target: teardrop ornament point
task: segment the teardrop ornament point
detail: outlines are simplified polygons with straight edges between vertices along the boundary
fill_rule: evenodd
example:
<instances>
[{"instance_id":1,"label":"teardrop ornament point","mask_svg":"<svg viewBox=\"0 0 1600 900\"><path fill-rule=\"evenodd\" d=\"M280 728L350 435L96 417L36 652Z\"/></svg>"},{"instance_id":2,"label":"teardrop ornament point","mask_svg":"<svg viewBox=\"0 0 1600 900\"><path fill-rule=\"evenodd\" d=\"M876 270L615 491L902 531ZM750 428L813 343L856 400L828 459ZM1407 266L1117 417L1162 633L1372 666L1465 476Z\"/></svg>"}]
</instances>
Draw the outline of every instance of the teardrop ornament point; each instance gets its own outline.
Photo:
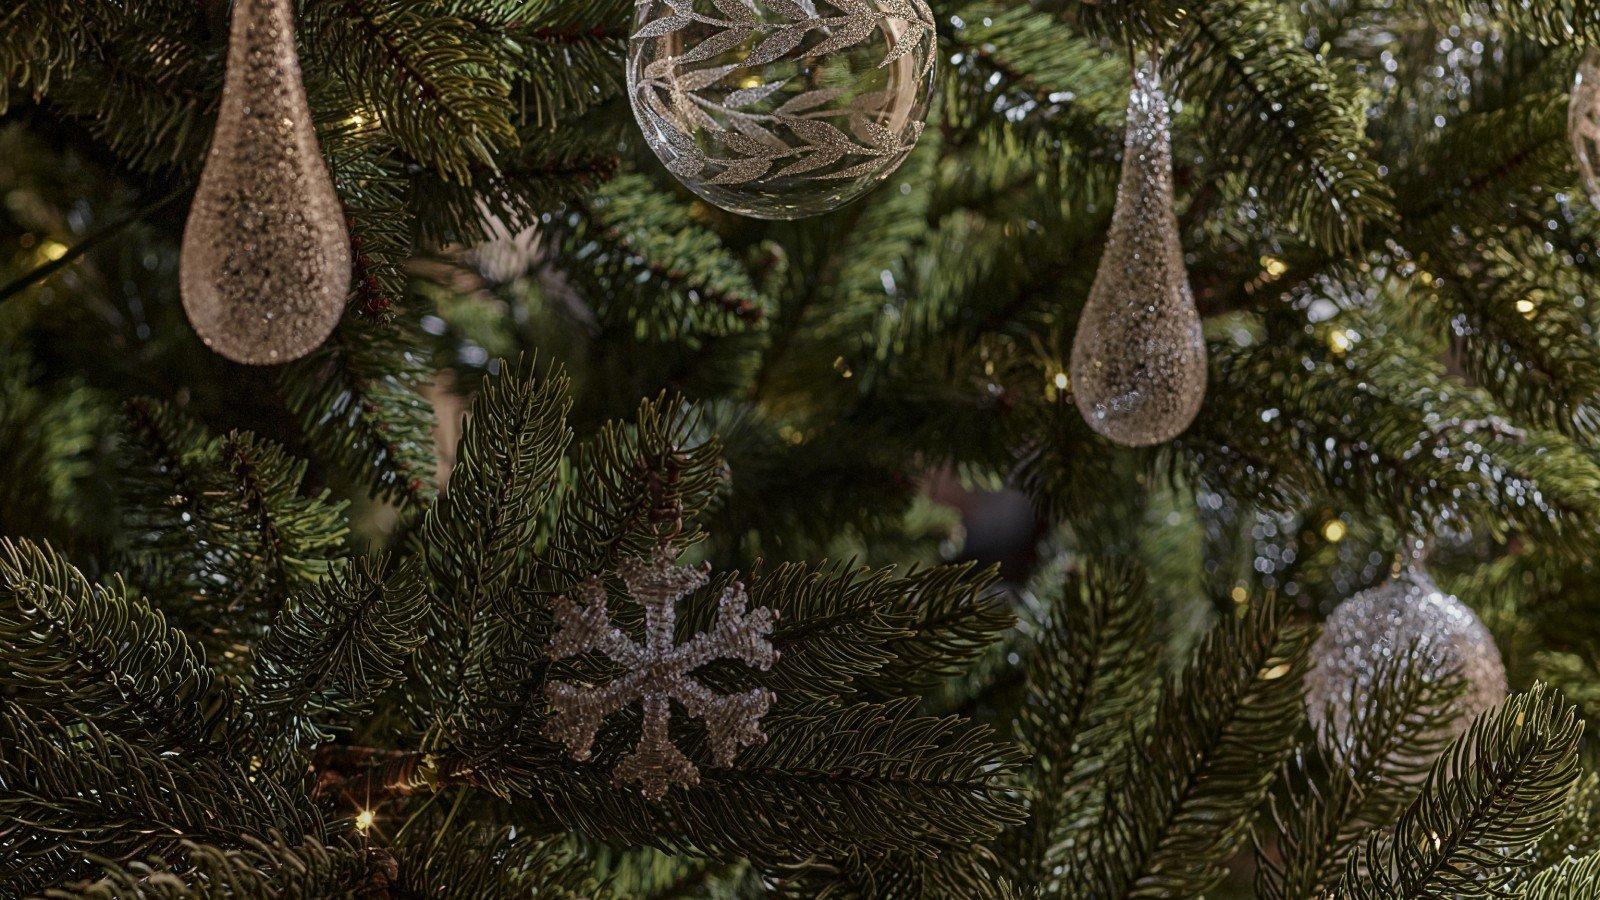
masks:
<instances>
[{"instance_id":1,"label":"teardrop ornament point","mask_svg":"<svg viewBox=\"0 0 1600 900\"><path fill-rule=\"evenodd\" d=\"M180 290L185 311L196 333L209 348L232 361L250 364L279 364L308 354L326 339L341 318L351 279L351 251L342 208L317 142L295 48L293 0L235 0L219 117L184 232L180 268Z\"/></svg>"}]
</instances>

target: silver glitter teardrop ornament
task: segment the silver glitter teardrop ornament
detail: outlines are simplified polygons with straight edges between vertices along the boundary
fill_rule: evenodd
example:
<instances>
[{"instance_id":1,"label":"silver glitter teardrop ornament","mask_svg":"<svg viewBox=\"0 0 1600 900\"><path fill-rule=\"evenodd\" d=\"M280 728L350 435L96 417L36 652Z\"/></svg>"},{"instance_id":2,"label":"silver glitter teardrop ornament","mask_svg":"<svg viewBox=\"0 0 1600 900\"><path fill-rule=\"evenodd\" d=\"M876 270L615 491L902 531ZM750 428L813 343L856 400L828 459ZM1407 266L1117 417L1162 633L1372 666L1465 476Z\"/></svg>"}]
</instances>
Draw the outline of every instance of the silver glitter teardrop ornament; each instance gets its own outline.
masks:
<instances>
[{"instance_id":1,"label":"silver glitter teardrop ornament","mask_svg":"<svg viewBox=\"0 0 1600 900\"><path fill-rule=\"evenodd\" d=\"M1578 66L1569 98L1568 119L1568 131L1582 185L1591 203L1600 208L1600 138L1600 48L1590 47L1584 54Z\"/></svg>"},{"instance_id":2,"label":"silver glitter teardrop ornament","mask_svg":"<svg viewBox=\"0 0 1600 900\"><path fill-rule=\"evenodd\" d=\"M293 0L235 0L220 114L183 237L180 282L184 308L195 331L209 348L234 361L253 364L283 363L305 355L322 343L340 319L351 277L350 249L341 208L314 132L294 42Z\"/></svg>"},{"instance_id":3,"label":"silver glitter teardrop ornament","mask_svg":"<svg viewBox=\"0 0 1600 900\"><path fill-rule=\"evenodd\" d=\"M1327 748L1338 756L1349 743L1352 711L1372 687L1380 663L1407 652L1414 645L1427 660L1457 671L1465 683L1446 736L1462 733L1477 714L1498 704L1506 697L1507 681L1500 653L1487 629L1469 607L1439 588L1415 557L1388 581L1350 597L1330 615L1312 649L1312 668L1307 674L1305 700L1309 719L1319 735L1327 735L1335 744Z\"/></svg>"},{"instance_id":4,"label":"silver glitter teardrop ornament","mask_svg":"<svg viewBox=\"0 0 1600 900\"><path fill-rule=\"evenodd\" d=\"M1149 62L1136 70L1128 106L1124 156L1113 216L1103 255L1077 327L1071 358L1071 380L1076 404L1092 429L1118 443L1137 447L1164 442L1185 431L1204 399L1207 361L1200 321L1185 269L1173 205L1170 111L1155 65Z\"/></svg>"},{"instance_id":5,"label":"silver glitter teardrop ornament","mask_svg":"<svg viewBox=\"0 0 1600 900\"><path fill-rule=\"evenodd\" d=\"M825 212L860 196L898 168L921 135L932 91L936 58L935 20L924 0L637 0L625 71L634 113L649 146L683 184L708 201L733 212L764 219L793 219Z\"/></svg>"}]
</instances>

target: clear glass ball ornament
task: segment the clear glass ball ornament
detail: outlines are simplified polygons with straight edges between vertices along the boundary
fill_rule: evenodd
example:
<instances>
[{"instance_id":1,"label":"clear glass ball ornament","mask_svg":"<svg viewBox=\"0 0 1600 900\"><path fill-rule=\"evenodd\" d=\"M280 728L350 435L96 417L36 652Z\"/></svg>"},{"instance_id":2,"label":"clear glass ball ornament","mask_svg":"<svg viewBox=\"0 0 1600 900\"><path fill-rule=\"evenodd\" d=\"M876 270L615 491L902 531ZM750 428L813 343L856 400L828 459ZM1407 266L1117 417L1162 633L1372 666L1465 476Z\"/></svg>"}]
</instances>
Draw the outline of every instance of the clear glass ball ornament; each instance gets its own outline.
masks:
<instances>
[{"instance_id":1,"label":"clear glass ball ornament","mask_svg":"<svg viewBox=\"0 0 1600 900\"><path fill-rule=\"evenodd\" d=\"M1592 204L1600 208L1600 47L1592 47L1586 50L1578 66L1569 98L1568 115L1568 132L1582 186Z\"/></svg>"},{"instance_id":2,"label":"clear glass ball ornament","mask_svg":"<svg viewBox=\"0 0 1600 900\"><path fill-rule=\"evenodd\" d=\"M765 219L794 219L826 212L859 197L894 171L906 159L922 132L932 90L936 56L934 19L924 0L637 0L626 68L630 99L647 143L679 180L704 199L733 212Z\"/></svg>"},{"instance_id":3,"label":"clear glass ball ornament","mask_svg":"<svg viewBox=\"0 0 1600 900\"><path fill-rule=\"evenodd\" d=\"M1474 717L1506 699L1507 679L1501 656L1490 633L1473 611L1454 596L1443 592L1414 557L1389 580L1349 598L1330 615L1312 649L1312 667L1307 676L1305 698L1308 716L1318 735L1332 741L1328 749L1339 756L1351 745L1352 717L1373 687L1382 665L1415 649L1424 662L1446 670L1455 670L1463 681L1463 693L1456 701L1444 738L1465 732Z\"/></svg>"}]
</instances>

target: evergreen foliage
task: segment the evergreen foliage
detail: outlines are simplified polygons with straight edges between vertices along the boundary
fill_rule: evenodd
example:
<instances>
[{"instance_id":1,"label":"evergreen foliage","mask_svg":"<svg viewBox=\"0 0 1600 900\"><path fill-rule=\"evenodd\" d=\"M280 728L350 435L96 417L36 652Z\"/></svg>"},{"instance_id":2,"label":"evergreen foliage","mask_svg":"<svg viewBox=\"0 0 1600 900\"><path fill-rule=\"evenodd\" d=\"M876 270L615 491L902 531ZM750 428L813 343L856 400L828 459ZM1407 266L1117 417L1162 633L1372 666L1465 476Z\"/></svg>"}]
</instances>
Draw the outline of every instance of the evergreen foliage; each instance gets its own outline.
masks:
<instances>
[{"instance_id":1,"label":"evergreen foliage","mask_svg":"<svg viewBox=\"0 0 1600 900\"><path fill-rule=\"evenodd\" d=\"M1153 611L1143 591L1142 573L1127 563L1104 559L1069 579L1052 611L1052 621L1029 661L1026 679L1029 693L1018 727L1020 741L1032 755L1029 820L1006 831L1000 858L1016 866L1008 875L1015 885L1039 885L1059 892L1059 872L1074 858L1073 835L1103 814L1104 787L1125 778L1125 748L1136 729L1147 724L1148 704L1156 687L1150 671L1155 655L1149 641Z\"/></svg>"},{"instance_id":2,"label":"evergreen foliage","mask_svg":"<svg viewBox=\"0 0 1600 900\"><path fill-rule=\"evenodd\" d=\"M1600 39L1600 7L1574 1L932 0L941 69L927 130L901 168L862 201L809 221L744 220L694 199L648 154L629 115L623 63L635 5L624 0L298 0L295 30L315 127L348 220L355 277L339 329L310 357L270 369L226 364L187 329L176 286L180 234L219 106L229 19L226 0L9 0L0 24L0 898L361 897L1197 897L1591 897L1600 895L1599 757L1600 317L1596 225L1572 166L1566 99L1578 58ZM1176 215L1211 355L1207 402L1192 428L1165 448L1126 451L1095 437L1076 410L1067 359L1113 207L1133 57L1156 50L1174 97ZM712 694L771 691L759 742L718 766L703 725L674 709L668 738L700 772L656 802L611 777L642 731L638 704L604 717L585 761L549 734L548 683L604 685L636 673L599 653L553 659L556 599L598 584L614 626L637 639L647 623L619 573L662 548L711 574L676 606L678 644L715 626L721 593L736 582L775 617L769 670L717 659L694 672ZM1384 575L1404 535L1431 536L1434 574L1484 618L1504 655L1512 696L1447 739L1462 675L1411 643L1376 669L1344 735L1306 727L1301 687L1318 618ZM987 508L1004 486L1027 499L1010 537ZM484 238L510 236L508 266L487 265Z\"/></svg>"},{"instance_id":3,"label":"evergreen foliage","mask_svg":"<svg viewBox=\"0 0 1600 900\"><path fill-rule=\"evenodd\" d=\"M1251 818L1265 796L1276 768L1290 749L1299 720L1300 690L1309 638L1305 628L1289 623L1281 610L1270 604L1254 605L1242 618L1218 624L1202 643L1183 679L1165 683L1147 734L1130 745L1077 867L1080 893L1109 897L1191 896L1204 893L1220 879L1225 864L1248 834Z\"/></svg>"},{"instance_id":4,"label":"evergreen foliage","mask_svg":"<svg viewBox=\"0 0 1600 900\"><path fill-rule=\"evenodd\" d=\"M346 529L343 504L328 501L327 495L305 496L300 492L307 464L249 433L237 432L213 438L204 429L167 405L141 398L129 402L123 448L128 513L125 517L127 568L140 587L180 621L215 640L218 648L255 636L295 590L311 587L330 570L332 558L342 552ZM231 611L233 618L217 622L219 609Z\"/></svg>"},{"instance_id":5,"label":"evergreen foliage","mask_svg":"<svg viewBox=\"0 0 1600 900\"><path fill-rule=\"evenodd\" d=\"M1434 764L1419 794L1403 812L1391 831L1373 832L1349 862L1341 889L1356 897L1498 896L1511 872L1523 863L1517 855L1555 819L1578 773L1576 743L1579 728L1574 715L1547 689L1537 685L1532 691L1480 716Z\"/></svg>"},{"instance_id":6,"label":"evergreen foliage","mask_svg":"<svg viewBox=\"0 0 1600 900\"><path fill-rule=\"evenodd\" d=\"M1354 839L1375 822L1387 821L1413 792L1425 765L1442 750L1453 707L1464 686L1458 675L1414 644L1385 662L1373 675L1369 692L1351 712L1347 737L1340 738L1329 727L1317 735L1318 748L1302 748L1285 766L1283 782L1287 795L1270 797L1271 826L1257 830L1258 892L1268 898L1322 896L1334 891L1355 843Z\"/></svg>"}]
</instances>

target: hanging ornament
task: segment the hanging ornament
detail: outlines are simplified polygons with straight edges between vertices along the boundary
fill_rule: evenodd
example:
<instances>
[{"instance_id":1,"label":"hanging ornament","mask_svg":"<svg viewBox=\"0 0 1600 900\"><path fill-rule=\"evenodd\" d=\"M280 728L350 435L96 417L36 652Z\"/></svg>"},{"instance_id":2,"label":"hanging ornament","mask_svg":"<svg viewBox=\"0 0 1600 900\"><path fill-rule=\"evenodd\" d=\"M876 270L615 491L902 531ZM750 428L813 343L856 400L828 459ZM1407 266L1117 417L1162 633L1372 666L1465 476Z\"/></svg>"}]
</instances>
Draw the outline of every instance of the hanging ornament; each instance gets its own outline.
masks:
<instances>
[{"instance_id":1,"label":"hanging ornament","mask_svg":"<svg viewBox=\"0 0 1600 900\"><path fill-rule=\"evenodd\" d=\"M542 234L535 223L518 226L508 225L505 219L490 211L480 200L481 224L484 239L466 252L466 259L489 283L500 284L511 282L529 272L541 257L543 246Z\"/></svg>"},{"instance_id":2,"label":"hanging ornament","mask_svg":"<svg viewBox=\"0 0 1600 900\"><path fill-rule=\"evenodd\" d=\"M1164 442L1180 434L1195 417L1205 394L1207 359L1200 323L1185 269L1173 205L1170 113L1155 64L1147 63L1136 70L1128 107L1122 172L1106 245L1076 331L1070 367L1075 402L1092 429L1119 443L1136 447Z\"/></svg>"},{"instance_id":3,"label":"hanging ornament","mask_svg":"<svg viewBox=\"0 0 1600 900\"><path fill-rule=\"evenodd\" d=\"M924 0L637 0L626 69L632 108L648 143L674 175L701 197L730 211L765 219L793 219L829 211L863 194L899 167L920 136L931 94L936 56L934 19Z\"/></svg>"},{"instance_id":4,"label":"hanging ornament","mask_svg":"<svg viewBox=\"0 0 1600 900\"><path fill-rule=\"evenodd\" d=\"M1568 119L1568 134L1571 141L1582 186L1592 204L1600 209L1600 152L1600 47L1592 47L1586 50L1579 64L1569 98Z\"/></svg>"},{"instance_id":5,"label":"hanging ornament","mask_svg":"<svg viewBox=\"0 0 1600 900\"><path fill-rule=\"evenodd\" d=\"M652 559L635 560L620 572L630 597L645 610L644 643L635 642L611 622L605 588L597 579L585 583L579 590L582 606L563 596L552 605L557 630L547 648L552 661L596 651L625 669L616 679L600 687L550 681L545 690L552 711L544 729L545 737L563 742L576 760L589 760L596 732L607 717L636 701L643 710L641 733L635 748L620 760L613 773L618 782L638 782L646 799L659 800L673 784L693 785L699 783L699 768L671 742L668 729L672 700L705 724L710 753L719 766L730 766L739 747L765 741L759 722L775 698L761 687L729 695L714 694L691 674L716 659L734 659L766 671L779 656L768 639L777 614L766 606L747 612L748 595L737 581L722 592L713 629L675 645L676 603L708 582L705 569L675 566L671 551L662 547Z\"/></svg>"},{"instance_id":6,"label":"hanging ornament","mask_svg":"<svg viewBox=\"0 0 1600 900\"><path fill-rule=\"evenodd\" d=\"M1317 733L1332 740L1329 750L1339 755L1349 745L1352 709L1360 706L1382 663L1409 651L1414 644L1427 661L1458 672L1465 685L1443 738L1462 733L1477 714L1504 701L1507 689L1506 675L1499 651L1487 629L1469 607L1454 596L1443 592L1424 569L1420 554L1413 554L1390 580L1345 600L1329 617L1312 650L1312 667L1307 676L1305 701L1309 718Z\"/></svg>"},{"instance_id":7,"label":"hanging ornament","mask_svg":"<svg viewBox=\"0 0 1600 900\"><path fill-rule=\"evenodd\" d=\"M234 0L221 111L183 237L180 279L183 304L192 326L208 347L237 363L279 364L306 355L325 339L340 319L351 277L350 251L342 211L314 132L294 44L293 0Z\"/></svg>"}]
</instances>

